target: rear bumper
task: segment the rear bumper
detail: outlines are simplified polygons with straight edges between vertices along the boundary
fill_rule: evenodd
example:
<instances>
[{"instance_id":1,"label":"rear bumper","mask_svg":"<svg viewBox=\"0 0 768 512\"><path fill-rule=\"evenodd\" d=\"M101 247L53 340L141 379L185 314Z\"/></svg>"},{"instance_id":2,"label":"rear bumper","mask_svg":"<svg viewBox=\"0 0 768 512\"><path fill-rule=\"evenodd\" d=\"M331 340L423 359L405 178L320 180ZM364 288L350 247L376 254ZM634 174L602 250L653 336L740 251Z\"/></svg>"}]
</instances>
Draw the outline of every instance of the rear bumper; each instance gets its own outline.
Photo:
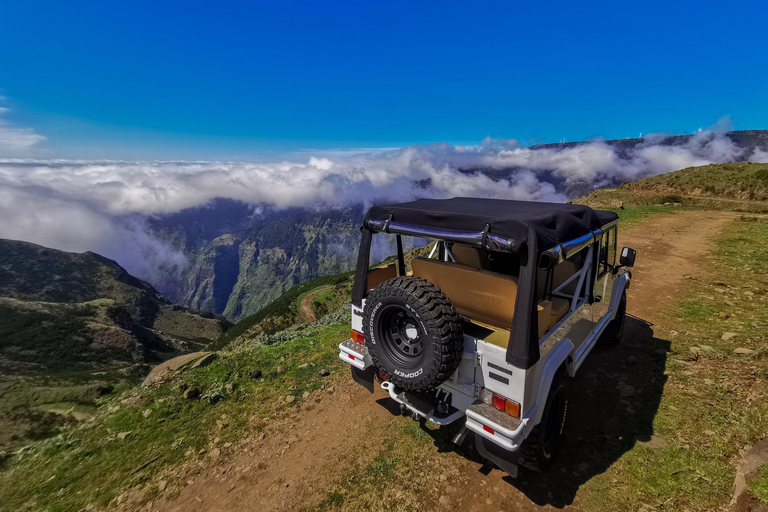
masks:
<instances>
[{"instance_id":1,"label":"rear bumper","mask_svg":"<svg viewBox=\"0 0 768 512\"><path fill-rule=\"evenodd\" d=\"M355 341L350 338L339 345L339 358L360 370L367 370L373 363L367 347Z\"/></svg>"},{"instance_id":2,"label":"rear bumper","mask_svg":"<svg viewBox=\"0 0 768 512\"><path fill-rule=\"evenodd\" d=\"M511 429L496 422L470 408L466 412L467 419L465 424L468 429L509 451L515 451L520 447L526 436L526 428L529 421L528 417L521 419L516 428Z\"/></svg>"}]
</instances>

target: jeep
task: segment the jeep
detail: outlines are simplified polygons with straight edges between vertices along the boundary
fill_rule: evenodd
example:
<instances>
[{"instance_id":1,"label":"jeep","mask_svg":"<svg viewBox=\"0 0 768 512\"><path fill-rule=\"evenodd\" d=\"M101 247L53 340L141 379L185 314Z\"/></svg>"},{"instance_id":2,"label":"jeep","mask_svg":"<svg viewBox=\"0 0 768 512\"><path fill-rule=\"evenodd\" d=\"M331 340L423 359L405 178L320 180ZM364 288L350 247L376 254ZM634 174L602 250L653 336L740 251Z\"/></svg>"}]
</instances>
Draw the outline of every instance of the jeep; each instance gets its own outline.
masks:
<instances>
[{"instance_id":1,"label":"jeep","mask_svg":"<svg viewBox=\"0 0 768 512\"><path fill-rule=\"evenodd\" d=\"M520 465L536 472L548 468L556 454L568 411L568 378L574 376L595 346L615 346L621 338L626 312L626 295L636 254L633 249L624 247L617 259L618 215L580 205L458 197L450 199L423 199L407 203L370 207L364 219L352 293L351 338L339 345L339 357L351 365L353 379L373 393L377 380L406 416L440 425L462 422L453 441L460 445L472 431L479 454L515 478ZM375 234L397 242L396 263L371 267L371 248ZM406 265L405 236L415 248L420 242L424 256L413 257Z\"/></svg>"}]
</instances>

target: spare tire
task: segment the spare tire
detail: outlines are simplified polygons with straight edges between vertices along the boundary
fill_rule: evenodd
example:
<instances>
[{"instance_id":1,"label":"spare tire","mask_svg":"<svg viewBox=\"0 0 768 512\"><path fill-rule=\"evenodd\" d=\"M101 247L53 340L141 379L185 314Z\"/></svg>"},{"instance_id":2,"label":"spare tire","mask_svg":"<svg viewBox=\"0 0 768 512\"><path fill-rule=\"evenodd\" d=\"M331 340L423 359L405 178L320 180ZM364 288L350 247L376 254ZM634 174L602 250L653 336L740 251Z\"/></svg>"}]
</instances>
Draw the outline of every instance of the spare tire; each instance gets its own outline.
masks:
<instances>
[{"instance_id":1,"label":"spare tire","mask_svg":"<svg viewBox=\"0 0 768 512\"><path fill-rule=\"evenodd\" d=\"M366 299L363 324L365 341L374 364L384 378L404 390L421 391L434 389L452 375L460 363L463 349L463 330L460 318L450 301L441 290L427 280L416 277L399 277L386 281L375 288Z\"/></svg>"}]
</instances>

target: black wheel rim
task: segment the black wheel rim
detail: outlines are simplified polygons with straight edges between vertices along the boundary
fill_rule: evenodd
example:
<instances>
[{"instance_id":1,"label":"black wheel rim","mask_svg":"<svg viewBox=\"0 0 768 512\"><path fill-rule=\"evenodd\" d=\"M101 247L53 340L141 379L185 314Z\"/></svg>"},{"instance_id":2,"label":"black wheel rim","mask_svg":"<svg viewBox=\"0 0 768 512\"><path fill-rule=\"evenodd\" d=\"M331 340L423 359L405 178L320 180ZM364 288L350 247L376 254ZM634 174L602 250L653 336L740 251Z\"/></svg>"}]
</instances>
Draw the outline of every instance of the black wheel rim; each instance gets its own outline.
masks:
<instances>
[{"instance_id":1,"label":"black wheel rim","mask_svg":"<svg viewBox=\"0 0 768 512\"><path fill-rule=\"evenodd\" d=\"M379 315L379 321L375 322L375 333L380 345L387 356L396 366L406 369L416 367L419 363L424 350L424 340L425 336L419 324L405 308L398 305L390 305L382 309Z\"/></svg>"}]
</instances>

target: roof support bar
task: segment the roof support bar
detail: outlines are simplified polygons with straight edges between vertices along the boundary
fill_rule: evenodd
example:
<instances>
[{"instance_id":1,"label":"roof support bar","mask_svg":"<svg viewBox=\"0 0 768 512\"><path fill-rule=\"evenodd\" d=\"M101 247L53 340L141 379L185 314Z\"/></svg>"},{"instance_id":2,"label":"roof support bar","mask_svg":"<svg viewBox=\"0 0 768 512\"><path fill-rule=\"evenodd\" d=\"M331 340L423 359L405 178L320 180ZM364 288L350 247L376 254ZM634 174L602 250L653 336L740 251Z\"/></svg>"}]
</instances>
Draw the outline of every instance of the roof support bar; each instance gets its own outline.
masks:
<instances>
[{"instance_id":1,"label":"roof support bar","mask_svg":"<svg viewBox=\"0 0 768 512\"><path fill-rule=\"evenodd\" d=\"M498 236L492 233L478 232L454 231L432 228L428 228L409 224L401 223L389 219L385 221L369 220L366 227L375 232L382 232L433 239L452 242L456 242L495 251L507 252L515 254L522 252L526 242Z\"/></svg>"}]
</instances>

